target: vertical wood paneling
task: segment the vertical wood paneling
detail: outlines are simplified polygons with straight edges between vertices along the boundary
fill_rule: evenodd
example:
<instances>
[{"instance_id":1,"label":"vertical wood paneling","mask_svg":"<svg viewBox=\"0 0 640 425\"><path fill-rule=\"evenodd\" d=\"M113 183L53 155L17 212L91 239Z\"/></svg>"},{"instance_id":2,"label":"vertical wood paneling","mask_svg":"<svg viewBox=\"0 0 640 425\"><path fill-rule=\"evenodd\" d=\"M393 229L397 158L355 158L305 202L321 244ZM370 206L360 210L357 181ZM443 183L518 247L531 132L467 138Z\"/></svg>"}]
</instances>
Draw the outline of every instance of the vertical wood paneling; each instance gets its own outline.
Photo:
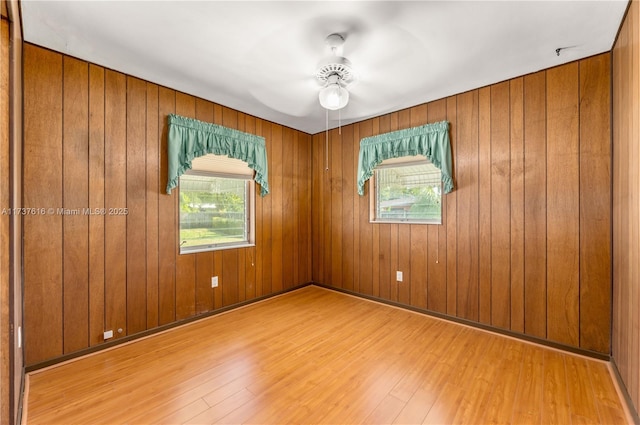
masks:
<instances>
[{"instance_id":1,"label":"vertical wood paneling","mask_svg":"<svg viewBox=\"0 0 640 425\"><path fill-rule=\"evenodd\" d=\"M262 220L263 213L264 197L258 195L255 199L256 203L255 208L255 216L256 220L255 233L255 239L256 247L263 247L263 218ZM258 298L264 294L263 285L263 249L254 249L255 254L254 256L255 264L255 294ZM255 135L261 135L262 131L262 120L257 120L255 127Z\"/></svg>"},{"instance_id":2,"label":"vertical wood paneling","mask_svg":"<svg viewBox=\"0 0 640 425\"><path fill-rule=\"evenodd\" d=\"M610 56L604 55L580 61L580 344L583 348L606 353L610 347L609 329L602 327L599 322L604 319L609 322L610 318L611 290L599 282L609 281L611 274L610 257L611 225L611 203L610 190L611 178L610 161L602 161L611 156L609 111L607 101L610 97Z\"/></svg>"},{"instance_id":3,"label":"vertical wood paneling","mask_svg":"<svg viewBox=\"0 0 640 425\"><path fill-rule=\"evenodd\" d=\"M11 263L10 255L11 249L10 235L11 231L11 217L7 214L3 214L0 218L0 359L0 422L9 423L12 417L11 410L13 388L15 384L11 378L10 371L12 367L10 360L14 358L11 352L10 342L12 338L9 326L10 317L9 304L10 306L9 288L12 284L10 271ZM10 194L10 176L13 168L10 158L11 145L10 136L10 107L10 76L10 54L9 50L10 40L8 20L0 19L0 109L3 113L0 117L0 204L6 209L13 205ZM1 1L1 12L3 19L7 14L6 3ZM20 364L19 357L14 362Z\"/></svg>"},{"instance_id":4,"label":"vertical wood paneling","mask_svg":"<svg viewBox=\"0 0 640 425\"><path fill-rule=\"evenodd\" d=\"M631 114L624 100L629 91L630 82L625 77L623 64L627 59L627 44L629 21L631 19L634 2L623 23L613 50L612 68L613 128L613 167L612 171L613 189L612 194L613 206L612 210L613 234L612 260L613 276L613 293L612 348L612 357L628 389L630 374L623 367L625 353L622 347L629 339L629 334L624 332L623 327L629 320L630 316L623 313L623 302L626 298L626 291L630 286L626 275L628 271L623 266L623 258L629 253L624 245L626 241L625 235L622 231L622 216L626 209L622 202L624 191L622 186L628 182L622 172L623 158L629 157L621 152L628 149L628 126L627 122Z\"/></svg>"},{"instance_id":5,"label":"vertical wood paneling","mask_svg":"<svg viewBox=\"0 0 640 425\"><path fill-rule=\"evenodd\" d=\"M492 217L491 176L492 172L491 161L492 150L491 129L492 117L491 100L492 87L484 87L479 90L479 142L478 151L479 185L478 197L479 207L479 311L479 322L491 325L492 305L491 299L492 289Z\"/></svg>"},{"instance_id":6,"label":"vertical wood paneling","mask_svg":"<svg viewBox=\"0 0 640 425\"><path fill-rule=\"evenodd\" d=\"M196 268L196 314L201 314L213 310L214 306L213 299L213 288L211 288L211 280L214 275L213 270L213 252L204 252L195 254Z\"/></svg>"},{"instance_id":7,"label":"vertical wood paneling","mask_svg":"<svg viewBox=\"0 0 640 425\"><path fill-rule=\"evenodd\" d=\"M640 2L632 0L613 50L613 185L613 315L612 356L634 405L636 413L640 411L640 265L640 182L640 65ZM581 74L589 72L589 81L594 85L599 67L592 61L588 65L585 61L581 63ZM594 280L590 280L580 298L591 304L596 299L589 299L589 293L596 294L598 289L593 287ZM598 202L594 211L582 211L586 226L593 221L600 210ZM581 313L581 343L587 344L582 338L592 334L587 329L592 322L583 322ZM596 114L597 105L584 105L581 101L581 113ZM604 230L598 226L589 232L589 238L602 237L605 233L592 233ZM596 170L597 175L605 172L601 163ZM590 256L597 254L585 246ZM581 174L581 184L588 177ZM594 141L596 151L600 145ZM586 96L581 90L581 99ZM581 150L590 148L581 145Z\"/></svg>"},{"instance_id":8,"label":"vertical wood paneling","mask_svg":"<svg viewBox=\"0 0 640 425\"><path fill-rule=\"evenodd\" d=\"M633 10L634 22L632 36L634 49L632 53L633 57L631 61L634 65L631 78L632 83L631 90L633 94L631 106L632 113L635 118L632 122L631 137L636 143L633 144L632 153L630 157L630 167L633 171L631 176L632 184L631 191L632 195L633 221L634 225L631 234L632 241L631 246L632 258L630 264L632 265L631 272L633 279L629 299L629 310L631 314L631 339L629 356L632 361L630 368L632 374L631 385L631 394L636 402L636 413L640 414L640 276L640 168L638 164L640 160L640 71L638 65L640 58L640 52L639 48L640 42L640 15L637 3Z\"/></svg>"},{"instance_id":9,"label":"vertical wood paneling","mask_svg":"<svg viewBox=\"0 0 640 425\"><path fill-rule=\"evenodd\" d=\"M160 87L159 92L159 105L158 109L159 123L160 166L159 195L158 203L159 213L159 239L158 243L159 257L159 294L158 298L159 312L159 325L167 324L176 320L176 247L179 238L178 234L175 207L178 190L173 190L169 196L165 191L168 179L168 169L167 142L168 125L167 118L168 114L175 113L175 92L171 90Z\"/></svg>"},{"instance_id":10,"label":"vertical wood paneling","mask_svg":"<svg viewBox=\"0 0 640 425\"><path fill-rule=\"evenodd\" d=\"M225 279L225 276L223 268L223 251L213 251L213 276L217 276L219 280L219 286L213 289L213 295L214 309L218 309L223 307L223 291Z\"/></svg>"},{"instance_id":11,"label":"vertical wood paneling","mask_svg":"<svg viewBox=\"0 0 640 425\"><path fill-rule=\"evenodd\" d=\"M312 208L311 226L312 248L312 253L314 260L312 263L312 276L314 281L320 282L324 281L322 271L324 262L323 253L324 255L322 240L323 231L322 227L322 196L323 192L321 187L322 181L323 159L320 134L317 134L312 137L312 196L311 201L315 208Z\"/></svg>"},{"instance_id":12,"label":"vertical wood paneling","mask_svg":"<svg viewBox=\"0 0 640 425\"><path fill-rule=\"evenodd\" d=\"M103 68L93 65L89 65L89 157L88 170L89 198L88 207L93 211L99 211L105 208L104 200L105 192L105 159L104 130L105 107L104 103L105 91L105 73ZM105 216L101 214L91 214L89 218L89 249L89 342L91 346L103 343L104 322L105 260L104 252L105 246Z\"/></svg>"},{"instance_id":13,"label":"vertical wood paneling","mask_svg":"<svg viewBox=\"0 0 640 425\"><path fill-rule=\"evenodd\" d=\"M88 121L88 63L64 56L63 63L63 171L62 179L63 187L63 208L70 213L63 215L63 311L64 317L63 330L64 352L69 353L88 347L89 341L89 318L87 314L89 307L88 262L88 223L89 215L84 210L88 204Z\"/></svg>"},{"instance_id":14,"label":"vertical wood paneling","mask_svg":"<svg viewBox=\"0 0 640 425\"><path fill-rule=\"evenodd\" d=\"M578 63L571 63L547 71L547 289L547 337L552 340L575 346L579 345L579 319L578 315L579 293L579 129L578 114Z\"/></svg>"},{"instance_id":15,"label":"vertical wood paneling","mask_svg":"<svg viewBox=\"0 0 640 425\"><path fill-rule=\"evenodd\" d=\"M239 301L238 260L238 250L236 249L227 250L221 251L222 255L222 261L223 279L220 280L222 288L222 306L227 306L235 304Z\"/></svg>"},{"instance_id":16,"label":"vertical wood paneling","mask_svg":"<svg viewBox=\"0 0 640 425\"><path fill-rule=\"evenodd\" d=\"M116 339L127 335L127 308L126 304L127 290L127 272L126 268L127 250L126 224L127 216L119 213L126 207L127 172L126 161L126 114L127 110L126 87L126 75L107 70L105 77L105 206L106 210L105 225L105 306L105 330L113 330Z\"/></svg>"},{"instance_id":17,"label":"vertical wood paneling","mask_svg":"<svg viewBox=\"0 0 640 425\"><path fill-rule=\"evenodd\" d=\"M127 213L126 217L127 253L127 280L126 284L127 294L127 323L128 333L136 333L146 329L147 317L146 311L147 303L147 288L146 257L140 254L145 252L146 242L146 193L145 168L140 165L146 163L146 83L138 79L127 77L127 123L126 160L127 178L126 197Z\"/></svg>"},{"instance_id":18,"label":"vertical wood paneling","mask_svg":"<svg viewBox=\"0 0 640 425\"><path fill-rule=\"evenodd\" d=\"M458 256L457 241L457 189L446 195L447 201L447 264L446 308L446 313L455 316L457 313L457 260ZM458 157L457 102L457 96L447 98L447 119L450 124L450 141L452 152L452 162L454 173L454 180L455 188L459 186L457 174L458 166Z\"/></svg>"},{"instance_id":19,"label":"vertical wood paneling","mask_svg":"<svg viewBox=\"0 0 640 425\"><path fill-rule=\"evenodd\" d=\"M397 284L397 294L396 301L406 305L411 305L411 288L413 284L413 279L411 271L411 265L412 261L420 261L420 259L416 259L412 260L411 243L411 225L407 226L398 226L397 239L396 244L398 252L397 257L397 269L403 273L403 281Z\"/></svg>"},{"instance_id":20,"label":"vertical wood paneling","mask_svg":"<svg viewBox=\"0 0 640 425\"><path fill-rule=\"evenodd\" d=\"M298 281L301 274L301 256L299 250L299 242L301 238L300 233L302 217L297 214L294 218L292 237L293 262L293 280ZM300 167L302 166L301 161L293 163L291 171L292 175L292 185L294 193L299 193L301 182L300 177L303 172ZM300 149L303 149L300 142L301 134L295 131L291 137L298 140L293 140L292 146L293 154L293 158L301 158ZM302 202L300 198L294 197L292 201L292 207L294 211L302 211L301 201Z\"/></svg>"},{"instance_id":21,"label":"vertical wood paneling","mask_svg":"<svg viewBox=\"0 0 640 425\"><path fill-rule=\"evenodd\" d=\"M331 204L331 261L329 265L331 272L331 285L342 289L342 236L343 230L342 225L343 221L342 212L342 194L343 190L342 171L343 167L342 156L342 138L337 129L329 131L330 154L330 182Z\"/></svg>"},{"instance_id":22,"label":"vertical wood paneling","mask_svg":"<svg viewBox=\"0 0 640 425\"><path fill-rule=\"evenodd\" d=\"M410 244L412 261L410 263L411 279L411 286L410 305L424 309L428 308L430 299L428 289L429 291L427 276L427 264L428 234L426 230L426 226L412 225L410 233Z\"/></svg>"},{"instance_id":23,"label":"vertical wood paneling","mask_svg":"<svg viewBox=\"0 0 640 425\"><path fill-rule=\"evenodd\" d=\"M354 264L359 260L354 254L354 219L353 198L358 195L353 189L356 184L356 170L348 167L343 167L342 184L343 188L342 193L342 203L343 207L342 216L342 257L343 261L342 268L342 285L344 289L350 290L354 290ZM357 159L354 160L354 153L353 144L357 142L353 138L354 126L348 126L342 129L342 153L341 157L344 164L353 164Z\"/></svg>"},{"instance_id":24,"label":"vertical wood paneling","mask_svg":"<svg viewBox=\"0 0 640 425\"><path fill-rule=\"evenodd\" d=\"M630 394L636 402L636 413L640 414L640 211L640 161L640 69L638 65L640 61L640 8L636 2L630 12L633 18L630 36L633 48L631 62L632 66L631 79L631 107L632 115L630 135L633 142L628 162L631 171L630 199L632 212L630 221L633 225L630 235L631 239L630 275L633 279L629 293L628 304L631 315L630 327L631 339L629 346L629 353L631 377L630 384L631 390Z\"/></svg>"},{"instance_id":25,"label":"vertical wood paneling","mask_svg":"<svg viewBox=\"0 0 640 425\"><path fill-rule=\"evenodd\" d=\"M547 286L546 278L547 274L546 261L546 230L546 119L546 72L539 72L524 77L524 203L524 238L526 242L524 248L524 268L525 333L536 337L545 338L547 326L546 298Z\"/></svg>"},{"instance_id":26,"label":"vertical wood paneling","mask_svg":"<svg viewBox=\"0 0 640 425\"><path fill-rule=\"evenodd\" d=\"M523 97L524 85L523 77L510 81L510 121L511 125L510 144L511 167L510 184L510 204L511 219L510 226L511 248L510 252L511 256L511 283L510 292L511 306L510 329L517 332L524 333L524 248L525 244L524 235L524 123L524 101Z\"/></svg>"},{"instance_id":27,"label":"vertical wood paneling","mask_svg":"<svg viewBox=\"0 0 640 425\"><path fill-rule=\"evenodd\" d=\"M246 300L246 283L247 285L246 276L246 253L247 249L238 250L238 260L236 268L237 272L238 290L238 297L237 302L241 302Z\"/></svg>"},{"instance_id":28,"label":"vertical wood paneling","mask_svg":"<svg viewBox=\"0 0 640 425\"><path fill-rule=\"evenodd\" d=\"M356 259L354 262L354 291L358 292L361 290L360 273L360 269L361 249L359 236L360 234L361 223L359 215L361 204L367 202L355 192L353 196L354 224L354 259ZM359 156L360 132L360 125L353 125L353 159L354 163L357 163ZM357 184L357 175L354 179L354 185ZM357 174L357 169L353 171Z\"/></svg>"},{"instance_id":29,"label":"vertical wood paneling","mask_svg":"<svg viewBox=\"0 0 640 425\"><path fill-rule=\"evenodd\" d=\"M478 228L478 163L477 159L478 145L478 91L471 91L458 96L457 109L458 119L457 128L458 134L456 175L457 179L457 280L457 317L473 320L478 320Z\"/></svg>"},{"instance_id":30,"label":"vertical wood paneling","mask_svg":"<svg viewBox=\"0 0 640 425\"><path fill-rule=\"evenodd\" d=\"M294 146L294 137L293 130L287 127L283 127L282 150L282 209L283 213L282 228L282 253L290 253L290 255L282 255L282 273L283 289L289 289L293 287L294 277L294 261L296 260L294 252L294 228L297 224L298 213L292 217L288 216L289 211L294 211L294 194L292 190L285 190L285 188L293 188L294 184L293 168ZM289 217L284 219L285 214Z\"/></svg>"},{"instance_id":31,"label":"vertical wood paneling","mask_svg":"<svg viewBox=\"0 0 640 425\"><path fill-rule=\"evenodd\" d=\"M508 329L510 324L510 284L510 235L510 180L511 176L510 163L510 122L509 81L491 86L491 324L498 327Z\"/></svg>"},{"instance_id":32,"label":"vertical wood paneling","mask_svg":"<svg viewBox=\"0 0 640 425\"><path fill-rule=\"evenodd\" d=\"M274 266L273 257L273 244L272 227L273 223L272 216L272 212L273 196L270 194L262 199L262 241L263 245L266 249L262 250L262 283L263 293L267 294L272 292L272 270ZM268 122L263 122L261 135L265 137L267 156L270 165L274 162L274 154L272 142L272 124ZM270 179L270 187L273 183L271 177ZM219 253L215 253L217 256Z\"/></svg>"},{"instance_id":33,"label":"vertical wood paneling","mask_svg":"<svg viewBox=\"0 0 640 425\"><path fill-rule=\"evenodd\" d=\"M378 237L379 245L378 257L379 265L379 271L378 275L379 281L379 295L381 298L389 300L391 297L391 284L390 280L392 279L391 260L391 224L378 224L379 239ZM392 276L395 282L395 272Z\"/></svg>"},{"instance_id":34,"label":"vertical wood paneling","mask_svg":"<svg viewBox=\"0 0 640 425\"><path fill-rule=\"evenodd\" d=\"M270 153L271 163L269 180L273 192L268 196L273 196L272 201L272 211L271 215L272 233L272 259L273 263L271 289L274 293L283 289L282 257L283 255L283 225L284 221L283 198L284 189L283 184L283 166L282 162L283 142L282 138L283 134L283 127L273 123L271 131L271 142L272 148Z\"/></svg>"},{"instance_id":35,"label":"vertical wood paneling","mask_svg":"<svg viewBox=\"0 0 640 425\"><path fill-rule=\"evenodd\" d=\"M188 95L27 44L25 60L25 205L45 208L42 215L25 216L25 327L28 366L103 343L103 331L112 330L116 339L244 301L311 281L311 136ZM256 199L256 247L178 255L179 188L166 195L168 114L174 113L265 136L273 193ZM220 287L211 289L211 276L219 276ZM89 215L83 208L99 212Z\"/></svg>"},{"instance_id":36,"label":"vertical wood paneling","mask_svg":"<svg viewBox=\"0 0 640 425\"><path fill-rule=\"evenodd\" d=\"M322 270L323 282L331 286L333 282L331 273L332 253L331 249L332 245L331 237L332 233L332 218L331 201L332 197L331 190L331 174L334 168L331 164L332 156L332 145L328 133L324 133L321 138L320 145L322 149L323 161L323 166L321 176L322 199L320 208L322 209L321 215L322 219L321 223L323 230L322 237L322 245L323 257Z\"/></svg>"},{"instance_id":37,"label":"vertical wood paneling","mask_svg":"<svg viewBox=\"0 0 640 425\"><path fill-rule=\"evenodd\" d=\"M158 326L159 320L158 314L159 266L159 196L162 192L159 189L160 152L159 141L159 120L158 116L159 98L159 90L157 85L147 83L146 92L146 153L145 172L146 186L145 197L146 201L145 212L146 242L145 246L146 252L146 302L147 328L153 328Z\"/></svg>"},{"instance_id":38,"label":"vertical wood paneling","mask_svg":"<svg viewBox=\"0 0 640 425\"><path fill-rule=\"evenodd\" d=\"M25 347L25 365L58 356L63 353L62 326L63 321L62 266L62 216L57 214L55 210L62 207L62 158L63 154L62 137L62 107L63 91L62 56L27 44L24 48L24 61L32 65L24 68L24 133L23 206L31 208L46 208L46 215L25 215L23 220L24 284L25 309L24 330L25 335L31 335L29 343Z\"/></svg>"}]
</instances>

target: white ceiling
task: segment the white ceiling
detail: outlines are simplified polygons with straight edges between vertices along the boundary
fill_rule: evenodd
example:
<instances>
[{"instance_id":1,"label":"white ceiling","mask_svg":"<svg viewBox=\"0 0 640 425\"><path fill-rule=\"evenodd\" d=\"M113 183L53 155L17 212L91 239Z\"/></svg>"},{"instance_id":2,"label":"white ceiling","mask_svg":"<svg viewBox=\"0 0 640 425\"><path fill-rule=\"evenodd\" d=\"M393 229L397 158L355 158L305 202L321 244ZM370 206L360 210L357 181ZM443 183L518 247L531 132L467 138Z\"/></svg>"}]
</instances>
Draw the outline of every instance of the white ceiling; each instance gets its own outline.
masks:
<instances>
[{"instance_id":1,"label":"white ceiling","mask_svg":"<svg viewBox=\"0 0 640 425\"><path fill-rule=\"evenodd\" d=\"M342 125L455 94L610 50L625 12L628 0L573 1L251 1L44 1L22 0L24 40L206 99L278 123L313 134L325 130L325 110L319 105L317 94L320 88L314 76L318 63L330 53L323 42L328 34L339 33L346 38L342 54L351 61L358 79L349 85L352 100L340 113ZM338 127L339 113L331 111L329 127ZM568 47L557 56L556 49Z\"/></svg>"}]
</instances>

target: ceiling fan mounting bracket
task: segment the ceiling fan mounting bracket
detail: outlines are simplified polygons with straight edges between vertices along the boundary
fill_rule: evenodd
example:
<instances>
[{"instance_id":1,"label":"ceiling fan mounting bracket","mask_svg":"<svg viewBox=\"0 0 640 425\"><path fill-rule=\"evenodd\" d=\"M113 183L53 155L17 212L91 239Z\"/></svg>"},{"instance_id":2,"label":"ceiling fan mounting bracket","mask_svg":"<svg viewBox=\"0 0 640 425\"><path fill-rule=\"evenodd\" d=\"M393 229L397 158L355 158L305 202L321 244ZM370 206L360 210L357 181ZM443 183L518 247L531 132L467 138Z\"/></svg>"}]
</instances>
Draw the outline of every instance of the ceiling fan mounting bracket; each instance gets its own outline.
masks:
<instances>
[{"instance_id":1,"label":"ceiling fan mounting bracket","mask_svg":"<svg viewBox=\"0 0 640 425\"><path fill-rule=\"evenodd\" d=\"M329 82L329 78L333 76L337 76L339 81L346 84L352 80L354 76L350 61L343 57L336 56L330 58L319 65L316 75L317 80L323 85Z\"/></svg>"},{"instance_id":2,"label":"ceiling fan mounting bracket","mask_svg":"<svg viewBox=\"0 0 640 425\"><path fill-rule=\"evenodd\" d=\"M325 40L325 44L333 51L335 51L343 45L345 40L343 36L337 33L333 33L328 36Z\"/></svg>"}]
</instances>

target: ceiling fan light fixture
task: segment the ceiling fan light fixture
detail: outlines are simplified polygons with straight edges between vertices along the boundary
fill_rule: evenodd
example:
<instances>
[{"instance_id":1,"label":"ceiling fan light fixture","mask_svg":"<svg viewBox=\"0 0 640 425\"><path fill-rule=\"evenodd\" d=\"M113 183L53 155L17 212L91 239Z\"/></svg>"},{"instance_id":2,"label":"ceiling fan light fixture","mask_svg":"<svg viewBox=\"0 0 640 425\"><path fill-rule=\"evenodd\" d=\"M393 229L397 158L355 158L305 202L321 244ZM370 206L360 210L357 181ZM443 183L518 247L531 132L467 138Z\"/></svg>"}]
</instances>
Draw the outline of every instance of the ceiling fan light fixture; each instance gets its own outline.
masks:
<instances>
[{"instance_id":1,"label":"ceiling fan light fixture","mask_svg":"<svg viewBox=\"0 0 640 425\"><path fill-rule=\"evenodd\" d=\"M328 84L328 85L319 91L319 100L322 107L329 110L336 110L344 108L348 104L349 98L349 92L344 88L339 85L339 83L336 82Z\"/></svg>"},{"instance_id":2,"label":"ceiling fan light fixture","mask_svg":"<svg viewBox=\"0 0 640 425\"><path fill-rule=\"evenodd\" d=\"M332 55L321 62L319 65L315 75L318 82L324 86L319 93L319 100L322 107L328 110L338 110L343 108L349 103L349 93L345 86L352 82L355 76L353 72L351 62L346 58L338 55L344 41L344 37L338 33L329 35L326 39L326 43L331 49Z\"/></svg>"}]
</instances>

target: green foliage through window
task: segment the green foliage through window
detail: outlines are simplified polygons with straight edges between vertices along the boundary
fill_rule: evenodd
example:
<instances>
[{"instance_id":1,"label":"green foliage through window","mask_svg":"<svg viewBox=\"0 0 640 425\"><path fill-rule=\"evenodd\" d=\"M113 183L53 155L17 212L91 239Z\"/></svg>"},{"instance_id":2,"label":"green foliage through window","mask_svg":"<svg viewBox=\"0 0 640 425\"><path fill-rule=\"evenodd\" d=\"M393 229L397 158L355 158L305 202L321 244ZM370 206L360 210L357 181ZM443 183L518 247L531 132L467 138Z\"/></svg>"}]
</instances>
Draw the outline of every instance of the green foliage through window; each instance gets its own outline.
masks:
<instances>
[{"instance_id":1,"label":"green foliage through window","mask_svg":"<svg viewBox=\"0 0 640 425\"><path fill-rule=\"evenodd\" d=\"M248 243L249 236L248 221L248 209L249 201L248 196L249 180L238 178L227 178L186 174L180 177L180 243L181 251L198 250L204 250L229 245Z\"/></svg>"},{"instance_id":2,"label":"green foliage through window","mask_svg":"<svg viewBox=\"0 0 640 425\"><path fill-rule=\"evenodd\" d=\"M375 172L375 216L373 221L390 222L441 223L441 204L442 188L439 170L429 162L414 163L408 164L398 164L378 168Z\"/></svg>"}]
</instances>

